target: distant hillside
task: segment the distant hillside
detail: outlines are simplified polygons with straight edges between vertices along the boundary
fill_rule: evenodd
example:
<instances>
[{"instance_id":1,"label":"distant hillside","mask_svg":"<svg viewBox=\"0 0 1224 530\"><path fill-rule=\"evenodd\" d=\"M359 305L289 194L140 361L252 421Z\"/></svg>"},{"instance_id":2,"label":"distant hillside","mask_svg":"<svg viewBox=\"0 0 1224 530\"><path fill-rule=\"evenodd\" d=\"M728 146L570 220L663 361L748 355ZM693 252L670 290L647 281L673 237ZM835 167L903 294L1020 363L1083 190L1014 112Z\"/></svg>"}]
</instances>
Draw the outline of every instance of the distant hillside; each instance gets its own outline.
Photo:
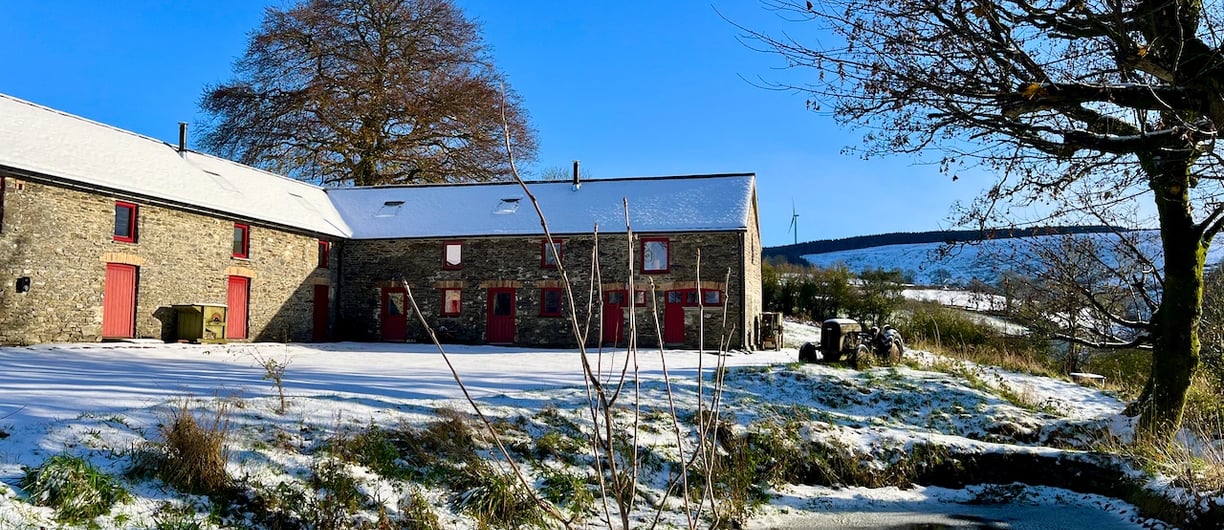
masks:
<instances>
[{"instance_id":1,"label":"distant hillside","mask_svg":"<svg viewBox=\"0 0 1224 530\"><path fill-rule=\"evenodd\" d=\"M1108 233L1119 230L1111 226L1089 226L1039 227L1023 229L961 230L949 231L903 232L814 241L773 247L765 247L762 252L765 259L780 257L794 263L802 263L806 261L803 256L865 249L889 245L938 244L1003 239L1041 235Z\"/></svg>"}]
</instances>

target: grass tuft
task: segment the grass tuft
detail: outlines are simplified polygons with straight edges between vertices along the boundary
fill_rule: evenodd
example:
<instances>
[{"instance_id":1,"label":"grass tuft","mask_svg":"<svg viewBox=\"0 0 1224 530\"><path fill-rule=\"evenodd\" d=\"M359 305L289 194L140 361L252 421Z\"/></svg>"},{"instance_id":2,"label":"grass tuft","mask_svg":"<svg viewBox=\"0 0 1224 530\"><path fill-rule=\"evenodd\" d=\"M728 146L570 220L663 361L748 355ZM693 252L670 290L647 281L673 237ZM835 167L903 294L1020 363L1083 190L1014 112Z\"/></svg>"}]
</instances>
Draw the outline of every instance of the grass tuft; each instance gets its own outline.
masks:
<instances>
[{"instance_id":1,"label":"grass tuft","mask_svg":"<svg viewBox=\"0 0 1224 530\"><path fill-rule=\"evenodd\" d=\"M99 470L82 457L61 454L53 456L36 468L25 468L25 475L18 484L30 495L32 502L37 505L55 508L57 521L72 524L81 524L108 513L115 504L129 500L130 494L114 478Z\"/></svg>"},{"instance_id":2,"label":"grass tuft","mask_svg":"<svg viewBox=\"0 0 1224 530\"><path fill-rule=\"evenodd\" d=\"M155 466L157 475L168 484L184 492L209 495L221 493L231 484L226 471L228 452L226 442L230 430L228 405L221 401L211 418L201 421L184 400L161 426L163 442Z\"/></svg>"}]
</instances>

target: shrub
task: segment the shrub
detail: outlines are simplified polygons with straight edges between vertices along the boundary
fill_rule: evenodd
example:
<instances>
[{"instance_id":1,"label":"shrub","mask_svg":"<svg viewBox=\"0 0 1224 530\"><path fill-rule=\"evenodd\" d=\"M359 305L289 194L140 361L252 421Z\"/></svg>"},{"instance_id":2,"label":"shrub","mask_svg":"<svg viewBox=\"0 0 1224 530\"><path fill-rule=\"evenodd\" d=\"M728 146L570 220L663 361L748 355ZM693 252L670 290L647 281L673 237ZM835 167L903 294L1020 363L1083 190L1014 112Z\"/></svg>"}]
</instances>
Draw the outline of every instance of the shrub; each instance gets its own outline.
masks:
<instances>
[{"instance_id":1,"label":"shrub","mask_svg":"<svg viewBox=\"0 0 1224 530\"><path fill-rule=\"evenodd\" d=\"M311 518L315 527L320 530L341 530L353 527L355 515L367 498L361 491L357 480L348 473L341 462L331 459L326 459L312 466L312 476L311 485L315 492L315 497L310 504Z\"/></svg>"},{"instance_id":2,"label":"shrub","mask_svg":"<svg viewBox=\"0 0 1224 530\"><path fill-rule=\"evenodd\" d=\"M540 492L543 498L549 502L568 511L571 517L577 518L591 509L595 504L595 493L586 477L582 475L558 470L549 469L544 472Z\"/></svg>"},{"instance_id":3,"label":"shrub","mask_svg":"<svg viewBox=\"0 0 1224 530\"><path fill-rule=\"evenodd\" d=\"M532 496L523 491L522 486L514 475L498 470L481 459L471 463L463 469L462 485L464 490L454 502L458 509L473 516L482 527L490 526L500 528L519 528L525 526L539 527L544 523L544 512L535 502Z\"/></svg>"},{"instance_id":4,"label":"shrub","mask_svg":"<svg viewBox=\"0 0 1224 530\"><path fill-rule=\"evenodd\" d=\"M55 508L57 521L75 524L82 523L109 512L115 504L130 499L130 494L110 476L102 472L81 457L60 454L53 456L36 468L25 468L25 475L18 485L30 495L33 504Z\"/></svg>"},{"instance_id":5,"label":"shrub","mask_svg":"<svg viewBox=\"0 0 1224 530\"><path fill-rule=\"evenodd\" d=\"M403 530L441 530L442 526L431 504L420 491L414 488L408 495L400 500L398 504L400 518L394 522L396 528Z\"/></svg>"},{"instance_id":6,"label":"shrub","mask_svg":"<svg viewBox=\"0 0 1224 530\"><path fill-rule=\"evenodd\" d=\"M230 483L226 470L228 451L225 443L229 433L228 405L220 402L214 414L207 422L201 423L184 400L161 426L162 446L155 465L157 475L168 484L184 492L210 495L222 492Z\"/></svg>"},{"instance_id":7,"label":"shrub","mask_svg":"<svg viewBox=\"0 0 1224 530\"><path fill-rule=\"evenodd\" d=\"M412 470L403 465L400 452L387 431L372 425L363 430L353 433L338 432L329 443L329 450L337 457L347 462L362 465L386 477L402 479L410 479L413 475Z\"/></svg>"}]
</instances>

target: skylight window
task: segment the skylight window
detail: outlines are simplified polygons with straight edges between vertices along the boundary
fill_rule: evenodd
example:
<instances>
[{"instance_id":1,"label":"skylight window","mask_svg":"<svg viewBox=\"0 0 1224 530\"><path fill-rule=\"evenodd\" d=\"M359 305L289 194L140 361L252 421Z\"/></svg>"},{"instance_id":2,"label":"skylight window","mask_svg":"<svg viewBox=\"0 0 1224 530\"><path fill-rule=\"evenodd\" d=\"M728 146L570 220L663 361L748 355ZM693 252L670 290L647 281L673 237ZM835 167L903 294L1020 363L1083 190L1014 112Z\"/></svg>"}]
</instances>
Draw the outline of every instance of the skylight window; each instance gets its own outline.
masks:
<instances>
[{"instance_id":1,"label":"skylight window","mask_svg":"<svg viewBox=\"0 0 1224 530\"><path fill-rule=\"evenodd\" d=\"M522 199L522 197L512 197L510 198L504 198L499 201L494 210L494 214L511 214L516 213Z\"/></svg>"},{"instance_id":2,"label":"skylight window","mask_svg":"<svg viewBox=\"0 0 1224 530\"><path fill-rule=\"evenodd\" d=\"M405 201L399 200L393 201L385 201L381 207L375 212L374 217L379 218L385 218L397 216L399 210L403 205Z\"/></svg>"}]
</instances>

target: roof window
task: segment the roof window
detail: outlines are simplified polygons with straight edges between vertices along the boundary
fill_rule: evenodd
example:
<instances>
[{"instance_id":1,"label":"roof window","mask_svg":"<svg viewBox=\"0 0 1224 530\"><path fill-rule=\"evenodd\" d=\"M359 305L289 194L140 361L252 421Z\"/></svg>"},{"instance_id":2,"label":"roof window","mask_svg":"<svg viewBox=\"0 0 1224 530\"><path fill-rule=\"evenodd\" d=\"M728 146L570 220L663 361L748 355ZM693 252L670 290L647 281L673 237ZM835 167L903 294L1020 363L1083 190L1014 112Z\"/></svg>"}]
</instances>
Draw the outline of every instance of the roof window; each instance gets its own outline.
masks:
<instances>
[{"instance_id":1,"label":"roof window","mask_svg":"<svg viewBox=\"0 0 1224 530\"><path fill-rule=\"evenodd\" d=\"M405 201L400 200L395 200L393 201L385 201L381 207L375 212L374 217L381 218L395 217Z\"/></svg>"},{"instance_id":2,"label":"roof window","mask_svg":"<svg viewBox=\"0 0 1224 530\"><path fill-rule=\"evenodd\" d=\"M516 213L522 198L523 197L513 197L511 198L505 198L501 199L494 209L494 214L511 214Z\"/></svg>"}]
</instances>

